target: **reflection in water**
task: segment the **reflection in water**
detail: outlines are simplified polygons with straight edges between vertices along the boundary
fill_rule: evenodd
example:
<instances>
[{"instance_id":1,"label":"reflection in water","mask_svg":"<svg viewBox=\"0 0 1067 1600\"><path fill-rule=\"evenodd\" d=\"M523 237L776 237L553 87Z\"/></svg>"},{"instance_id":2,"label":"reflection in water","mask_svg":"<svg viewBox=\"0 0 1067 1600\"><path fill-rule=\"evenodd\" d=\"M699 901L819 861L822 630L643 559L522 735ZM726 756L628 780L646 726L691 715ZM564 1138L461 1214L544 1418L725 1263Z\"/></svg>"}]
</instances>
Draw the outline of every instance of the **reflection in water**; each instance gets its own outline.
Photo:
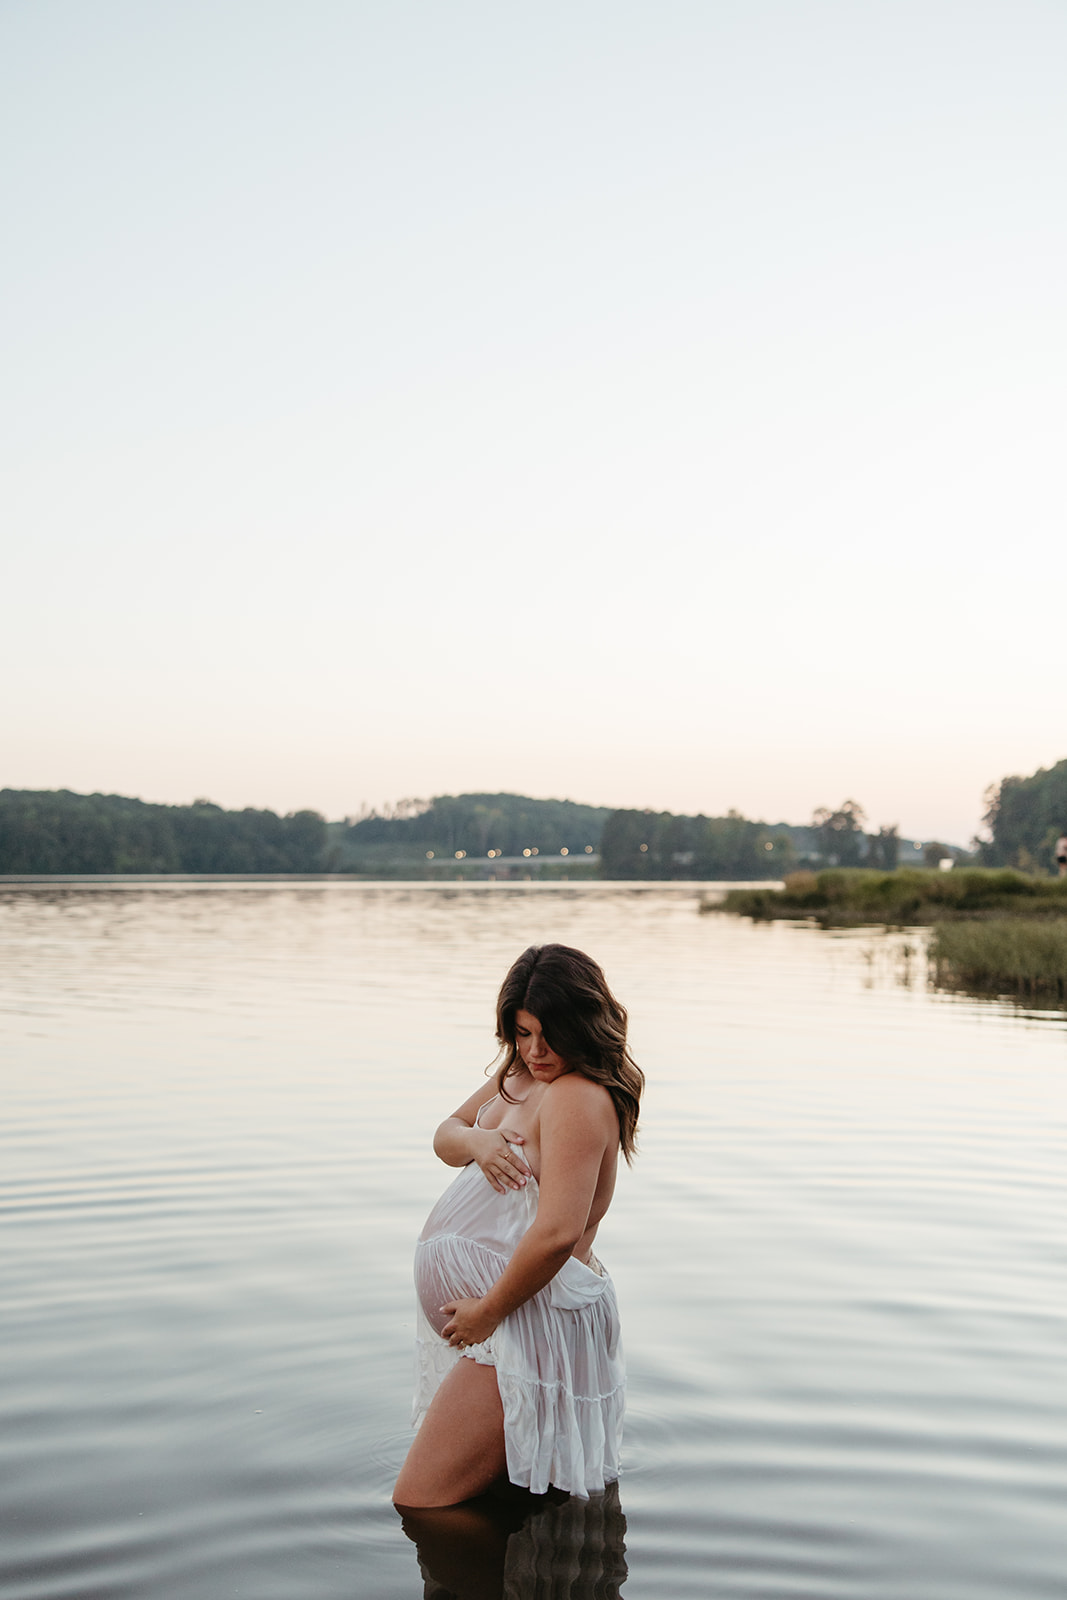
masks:
<instances>
[{"instance_id":1,"label":"reflection in water","mask_svg":"<svg viewBox=\"0 0 1067 1600\"><path fill-rule=\"evenodd\" d=\"M404 1511L403 1529L416 1546L424 1585L424 1600L616 1600L628 1571L624 1560L626 1522L619 1503L618 1486L613 1483L601 1494L584 1501L552 1492L538 1497L508 1485L457 1507Z\"/></svg>"}]
</instances>

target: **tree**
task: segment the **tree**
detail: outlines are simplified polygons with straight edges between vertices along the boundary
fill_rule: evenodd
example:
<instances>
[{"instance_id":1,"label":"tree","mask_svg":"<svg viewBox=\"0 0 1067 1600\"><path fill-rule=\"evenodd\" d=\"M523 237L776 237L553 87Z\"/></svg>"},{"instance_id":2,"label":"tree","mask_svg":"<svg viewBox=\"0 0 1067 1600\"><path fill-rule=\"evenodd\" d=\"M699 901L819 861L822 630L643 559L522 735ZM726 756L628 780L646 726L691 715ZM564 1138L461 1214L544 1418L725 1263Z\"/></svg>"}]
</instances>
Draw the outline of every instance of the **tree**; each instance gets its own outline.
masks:
<instances>
[{"instance_id":1,"label":"tree","mask_svg":"<svg viewBox=\"0 0 1067 1600\"><path fill-rule=\"evenodd\" d=\"M601 875L606 878L648 878L661 876L653 867L657 853L652 850L655 819L654 813L628 809L613 812L605 822L601 838Z\"/></svg>"},{"instance_id":2,"label":"tree","mask_svg":"<svg viewBox=\"0 0 1067 1600\"><path fill-rule=\"evenodd\" d=\"M877 834L868 836L867 864L876 869L886 871L896 871L899 859L899 834L897 824L880 827Z\"/></svg>"},{"instance_id":3,"label":"tree","mask_svg":"<svg viewBox=\"0 0 1067 1600\"><path fill-rule=\"evenodd\" d=\"M748 819L734 810L719 818L633 810L612 812L604 826L601 844L601 874L604 878L661 880L710 879L764 879L782 876L796 865L796 854L789 830Z\"/></svg>"},{"instance_id":4,"label":"tree","mask_svg":"<svg viewBox=\"0 0 1067 1600\"><path fill-rule=\"evenodd\" d=\"M976 841L984 864L994 866L1012 866L1029 871L1052 871L1052 853L1056 839L1067 830L1067 762L1067 758L1048 769L1040 769L1029 777L1009 776L987 789L984 821L991 835L986 841Z\"/></svg>"},{"instance_id":5,"label":"tree","mask_svg":"<svg viewBox=\"0 0 1067 1600\"><path fill-rule=\"evenodd\" d=\"M860 864L864 837L863 826L866 820L865 812L855 801L850 799L843 801L835 812L823 807L813 812L812 823L820 853L831 865L855 866Z\"/></svg>"}]
</instances>

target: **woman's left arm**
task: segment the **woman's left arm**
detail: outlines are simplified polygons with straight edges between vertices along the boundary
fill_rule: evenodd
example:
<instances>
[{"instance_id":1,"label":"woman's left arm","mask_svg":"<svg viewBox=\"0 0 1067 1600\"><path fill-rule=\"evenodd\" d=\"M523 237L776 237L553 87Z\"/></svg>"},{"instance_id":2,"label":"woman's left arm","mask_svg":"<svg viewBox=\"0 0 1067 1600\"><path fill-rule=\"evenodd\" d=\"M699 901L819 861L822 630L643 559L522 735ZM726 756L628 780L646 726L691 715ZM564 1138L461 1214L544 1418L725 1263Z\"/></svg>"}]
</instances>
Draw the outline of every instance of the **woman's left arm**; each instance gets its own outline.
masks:
<instances>
[{"instance_id":1,"label":"woman's left arm","mask_svg":"<svg viewBox=\"0 0 1067 1600\"><path fill-rule=\"evenodd\" d=\"M605 1150L618 1141L618 1121L608 1091L575 1072L561 1077L549 1086L540 1108L541 1171L537 1214L503 1273L484 1297L452 1300L441 1309L452 1314L441 1333L454 1346L485 1341L504 1318L545 1286L558 1272L585 1231Z\"/></svg>"}]
</instances>

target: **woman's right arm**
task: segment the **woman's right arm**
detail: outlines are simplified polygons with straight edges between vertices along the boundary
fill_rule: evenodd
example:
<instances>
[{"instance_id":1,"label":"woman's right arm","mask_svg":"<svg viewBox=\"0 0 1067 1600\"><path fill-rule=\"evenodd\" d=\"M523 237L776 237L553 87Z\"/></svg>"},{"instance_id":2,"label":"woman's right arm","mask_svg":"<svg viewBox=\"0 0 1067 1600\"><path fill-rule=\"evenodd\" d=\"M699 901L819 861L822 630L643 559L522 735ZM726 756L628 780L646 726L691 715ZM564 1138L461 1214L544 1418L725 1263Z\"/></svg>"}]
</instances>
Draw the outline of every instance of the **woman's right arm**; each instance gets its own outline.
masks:
<instances>
[{"instance_id":1,"label":"woman's right arm","mask_svg":"<svg viewBox=\"0 0 1067 1600\"><path fill-rule=\"evenodd\" d=\"M529 1165L508 1145L524 1143L523 1136L507 1128L485 1129L475 1126L478 1110L487 1102L486 1086L482 1085L468 1100L440 1124L434 1136L433 1147L438 1157L448 1166L463 1167L475 1162L495 1190L501 1193L524 1186L530 1174Z\"/></svg>"}]
</instances>

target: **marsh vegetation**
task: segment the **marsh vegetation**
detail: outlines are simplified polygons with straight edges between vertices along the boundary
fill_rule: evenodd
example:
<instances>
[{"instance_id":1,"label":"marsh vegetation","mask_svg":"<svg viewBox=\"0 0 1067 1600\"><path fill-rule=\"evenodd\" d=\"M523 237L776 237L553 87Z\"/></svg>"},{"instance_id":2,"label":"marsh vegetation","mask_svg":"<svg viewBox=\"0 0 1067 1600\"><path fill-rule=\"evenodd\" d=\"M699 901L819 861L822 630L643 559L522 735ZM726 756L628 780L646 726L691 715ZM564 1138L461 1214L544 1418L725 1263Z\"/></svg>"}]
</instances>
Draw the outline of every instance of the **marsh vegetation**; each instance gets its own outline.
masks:
<instances>
[{"instance_id":1,"label":"marsh vegetation","mask_svg":"<svg viewBox=\"0 0 1067 1600\"><path fill-rule=\"evenodd\" d=\"M1067 880L1035 877L1017 871L970 868L951 872L908 870L886 873L844 869L790 873L781 889L757 887L729 892L717 902L706 896L699 909L731 912L758 920L809 919L826 928L884 924L886 929L934 925L928 946L929 974L936 987L959 987L985 992L1064 996L1067 991Z\"/></svg>"},{"instance_id":2,"label":"marsh vegetation","mask_svg":"<svg viewBox=\"0 0 1067 1600\"><path fill-rule=\"evenodd\" d=\"M890 926L926 925L959 918L1004 917L1048 918L1067 917L1067 879L1040 878L1009 869L965 868L947 872L919 869L878 872L861 869L830 868L819 872L799 871L786 876L783 888L759 887L731 891L718 901L707 898L700 904L703 911L721 910L760 919L813 919L823 926L858 926L880 923Z\"/></svg>"},{"instance_id":3,"label":"marsh vegetation","mask_svg":"<svg viewBox=\"0 0 1067 1600\"><path fill-rule=\"evenodd\" d=\"M937 987L962 987L970 990L1064 996L1067 991L1067 921L1013 919L943 922L933 930L928 951L931 975Z\"/></svg>"}]
</instances>

